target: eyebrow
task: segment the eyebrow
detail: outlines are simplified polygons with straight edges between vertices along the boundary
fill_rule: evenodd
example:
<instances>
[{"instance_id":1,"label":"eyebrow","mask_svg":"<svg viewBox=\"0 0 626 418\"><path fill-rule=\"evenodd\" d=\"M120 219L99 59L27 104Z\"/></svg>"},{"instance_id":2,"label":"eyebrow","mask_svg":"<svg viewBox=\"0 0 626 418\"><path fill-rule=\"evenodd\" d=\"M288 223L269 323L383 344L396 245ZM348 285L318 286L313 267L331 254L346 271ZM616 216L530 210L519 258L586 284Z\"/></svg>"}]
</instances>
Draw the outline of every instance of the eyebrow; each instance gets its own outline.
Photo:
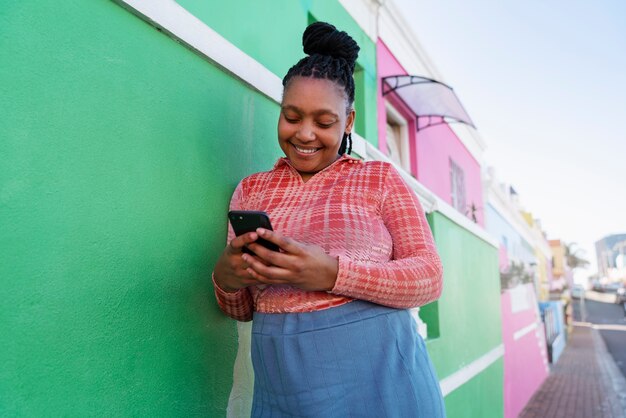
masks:
<instances>
[{"instance_id":1,"label":"eyebrow","mask_svg":"<svg viewBox=\"0 0 626 418\"><path fill-rule=\"evenodd\" d=\"M337 114L332 111L328 109L320 109L313 112L312 112L314 116L325 115L330 115L336 118L340 118ZM292 110L296 112L301 114L306 113L296 106L292 105L284 105L286 106L281 106L281 110Z\"/></svg>"}]
</instances>

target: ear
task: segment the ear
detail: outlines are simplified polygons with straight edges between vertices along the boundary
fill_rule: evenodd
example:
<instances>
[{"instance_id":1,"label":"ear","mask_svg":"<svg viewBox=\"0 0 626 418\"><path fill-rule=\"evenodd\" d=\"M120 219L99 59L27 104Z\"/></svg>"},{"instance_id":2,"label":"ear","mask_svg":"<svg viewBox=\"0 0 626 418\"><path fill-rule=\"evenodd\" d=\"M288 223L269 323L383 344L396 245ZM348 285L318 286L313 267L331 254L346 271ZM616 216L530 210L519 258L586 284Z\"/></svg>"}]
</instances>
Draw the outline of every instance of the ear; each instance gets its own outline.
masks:
<instances>
[{"instance_id":1,"label":"ear","mask_svg":"<svg viewBox=\"0 0 626 418\"><path fill-rule=\"evenodd\" d=\"M354 109L352 109L348 115L347 118L346 122L346 126L344 130L345 133L348 134L352 132L356 115L356 113Z\"/></svg>"}]
</instances>

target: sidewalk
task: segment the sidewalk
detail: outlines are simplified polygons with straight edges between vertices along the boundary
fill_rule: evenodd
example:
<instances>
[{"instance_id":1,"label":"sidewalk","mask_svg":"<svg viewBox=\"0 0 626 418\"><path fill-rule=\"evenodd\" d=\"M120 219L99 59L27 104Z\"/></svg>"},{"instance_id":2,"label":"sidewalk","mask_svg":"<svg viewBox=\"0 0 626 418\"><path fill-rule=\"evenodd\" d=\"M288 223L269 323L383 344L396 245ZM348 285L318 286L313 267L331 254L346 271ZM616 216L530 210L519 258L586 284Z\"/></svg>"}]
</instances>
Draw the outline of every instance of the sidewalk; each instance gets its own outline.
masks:
<instances>
[{"instance_id":1,"label":"sidewalk","mask_svg":"<svg viewBox=\"0 0 626 418\"><path fill-rule=\"evenodd\" d=\"M575 322L574 330L562 355L541 387L534 395L518 418L626 418L626 381L607 350L604 342L598 331L592 328L592 324L581 322Z\"/></svg>"}]
</instances>

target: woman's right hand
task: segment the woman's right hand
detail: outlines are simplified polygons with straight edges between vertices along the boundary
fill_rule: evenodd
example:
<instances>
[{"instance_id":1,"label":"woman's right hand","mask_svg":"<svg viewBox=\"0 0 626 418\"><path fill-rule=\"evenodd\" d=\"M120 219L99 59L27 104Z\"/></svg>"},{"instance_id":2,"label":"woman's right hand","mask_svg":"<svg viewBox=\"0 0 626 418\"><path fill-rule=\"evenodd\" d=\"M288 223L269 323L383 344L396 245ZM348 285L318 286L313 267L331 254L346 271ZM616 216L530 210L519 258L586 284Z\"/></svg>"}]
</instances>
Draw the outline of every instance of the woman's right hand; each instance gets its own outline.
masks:
<instances>
[{"instance_id":1,"label":"woman's right hand","mask_svg":"<svg viewBox=\"0 0 626 418\"><path fill-rule=\"evenodd\" d=\"M257 232L250 232L234 238L226 247L215 265L214 274L214 279L217 285L223 290L230 293L235 292L239 289L260 283L258 280L254 279L247 270L248 264L242 259L243 249L245 245L255 242L258 238Z\"/></svg>"}]
</instances>

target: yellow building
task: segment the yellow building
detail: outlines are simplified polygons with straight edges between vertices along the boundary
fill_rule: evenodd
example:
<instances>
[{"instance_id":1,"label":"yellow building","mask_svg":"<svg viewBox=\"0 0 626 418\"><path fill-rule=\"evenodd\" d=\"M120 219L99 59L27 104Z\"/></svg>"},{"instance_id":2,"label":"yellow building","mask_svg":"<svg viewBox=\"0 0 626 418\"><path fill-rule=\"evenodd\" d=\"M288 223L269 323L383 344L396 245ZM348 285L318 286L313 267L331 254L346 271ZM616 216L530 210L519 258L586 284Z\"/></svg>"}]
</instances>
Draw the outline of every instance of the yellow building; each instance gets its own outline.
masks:
<instances>
[{"instance_id":1,"label":"yellow building","mask_svg":"<svg viewBox=\"0 0 626 418\"><path fill-rule=\"evenodd\" d=\"M535 285L537 296L539 301L548 301L550 298L550 285L552 274L551 268L552 252L550 245L538 219L534 219L530 212L521 211L522 216L530 228L533 236L533 249L537 263L535 267Z\"/></svg>"},{"instance_id":2,"label":"yellow building","mask_svg":"<svg viewBox=\"0 0 626 418\"><path fill-rule=\"evenodd\" d=\"M552 265L553 281L556 282L562 279L565 284L565 277L567 269L567 264L565 254L565 247L561 240L556 240L550 240L549 242L553 257L552 261Z\"/></svg>"}]
</instances>

